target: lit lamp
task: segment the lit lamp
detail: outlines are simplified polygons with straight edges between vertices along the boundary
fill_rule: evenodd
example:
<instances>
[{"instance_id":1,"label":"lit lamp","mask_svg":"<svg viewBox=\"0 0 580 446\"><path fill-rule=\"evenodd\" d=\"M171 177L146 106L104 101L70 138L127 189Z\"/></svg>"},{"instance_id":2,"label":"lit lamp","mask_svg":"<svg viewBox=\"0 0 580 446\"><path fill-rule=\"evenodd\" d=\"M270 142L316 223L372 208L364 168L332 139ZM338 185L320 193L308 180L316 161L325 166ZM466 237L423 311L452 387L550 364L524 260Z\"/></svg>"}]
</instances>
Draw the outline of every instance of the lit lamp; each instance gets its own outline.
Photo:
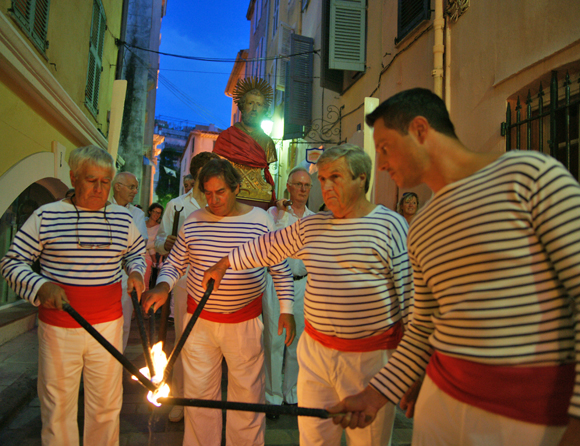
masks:
<instances>
[{"instance_id":1,"label":"lit lamp","mask_svg":"<svg viewBox=\"0 0 580 446\"><path fill-rule=\"evenodd\" d=\"M266 119L261 122L261 127L265 134L266 133L269 137L271 134L273 129L273 125L274 125L273 121L268 119Z\"/></svg>"}]
</instances>

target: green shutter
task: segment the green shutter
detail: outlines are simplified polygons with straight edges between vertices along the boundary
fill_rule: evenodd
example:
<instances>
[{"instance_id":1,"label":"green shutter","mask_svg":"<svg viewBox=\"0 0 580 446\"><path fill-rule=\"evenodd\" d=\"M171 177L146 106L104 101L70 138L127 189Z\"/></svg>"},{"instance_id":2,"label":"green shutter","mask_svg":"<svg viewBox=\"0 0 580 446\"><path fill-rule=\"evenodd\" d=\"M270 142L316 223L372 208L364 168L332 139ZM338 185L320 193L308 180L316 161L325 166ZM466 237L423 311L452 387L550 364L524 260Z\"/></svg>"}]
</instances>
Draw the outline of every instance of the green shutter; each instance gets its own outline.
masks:
<instances>
[{"instance_id":1,"label":"green shutter","mask_svg":"<svg viewBox=\"0 0 580 446\"><path fill-rule=\"evenodd\" d=\"M14 16L36 46L44 53L47 48L47 36L49 13L50 0L12 0L12 9Z\"/></svg>"},{"instance_id":2,"label":"green shutter","mask_svg":"<svg viewBox=\"0 0 580 446\"><path fill-rule=\"evenodd\" d=\"M283 139L301 138L303 135L303 127L311 125L312 103L313 56L313 48L314 40L308 37L292 34L291 41L291 52L292 56L287 66L284 112L284 134Z\"/></svg>"},{"instance_id":3,"label":"green shutter","mask_svg":"<svg viewBox=\"0 0 580 446\"><path fill-rule=\"evenodd\" d=\"M329 34L329 68L342 70L361 71L365 71L365 51L366 45L365 41L366 31L366 0L330 0L330 7Z\"/></svg>"},{"instance_id":4,"label":"green shutter","mask_svg":"<svg viewBox=\"0 0 580 446\"><path fill-rule=\"evenodd\" d=\"M106 27L106 18L103 7L100 0L94 0L93 7L88 61L87 80L85 94L85 104L94 115L98 114L98 107L100 80L102 69L102 59L104 42L104 38Z\"/></svg>"}]
</instances>

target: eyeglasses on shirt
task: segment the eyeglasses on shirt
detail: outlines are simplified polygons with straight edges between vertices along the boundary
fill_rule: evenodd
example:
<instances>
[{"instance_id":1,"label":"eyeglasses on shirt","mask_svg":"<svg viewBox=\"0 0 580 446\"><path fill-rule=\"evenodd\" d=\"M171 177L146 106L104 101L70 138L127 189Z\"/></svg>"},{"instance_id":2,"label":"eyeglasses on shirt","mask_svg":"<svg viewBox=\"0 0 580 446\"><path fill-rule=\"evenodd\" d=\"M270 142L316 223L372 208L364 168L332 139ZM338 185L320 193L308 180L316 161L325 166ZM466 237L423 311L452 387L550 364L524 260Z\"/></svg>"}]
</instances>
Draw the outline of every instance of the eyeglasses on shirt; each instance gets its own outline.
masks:
<instances>
[{"instance_id":1,"label":"eyeglasses on shirt","mask_svg":"<svg viewBox=\"0 0 580 446\"><path fill-rule=\"evenodd\" d=\"M77 243L80 248L87 249L93 249L106 248L112 246L112 229L111 225L108 220L106 214L106 203L103 211L103 216L108 226L109 230L109 242L97 243L83 242L80 238L79 229L78 227L80 219L80 213L73 200L74 196L70 198L73 205L77 214L76 231Z\"/></svg>"}]
</instances>

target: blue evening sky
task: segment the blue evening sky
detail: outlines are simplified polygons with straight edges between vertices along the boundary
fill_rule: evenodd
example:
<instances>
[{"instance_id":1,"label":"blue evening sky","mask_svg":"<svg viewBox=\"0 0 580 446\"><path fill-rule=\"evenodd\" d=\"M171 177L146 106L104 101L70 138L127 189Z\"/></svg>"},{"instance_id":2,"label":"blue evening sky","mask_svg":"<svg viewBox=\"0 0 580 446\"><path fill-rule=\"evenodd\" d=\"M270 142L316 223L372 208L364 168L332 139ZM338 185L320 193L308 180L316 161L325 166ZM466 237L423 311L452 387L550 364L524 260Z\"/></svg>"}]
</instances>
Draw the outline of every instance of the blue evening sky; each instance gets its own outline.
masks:
<instances>
[{"instance_id":1,"label":"blue evening sky","mask_svg":"<svg viewBox=\"0 0 580 446\"><path fill-rule=\"evenodd\" d=\"M167 15L162 19L160 52L199 57L226 59L234 60L239 50L248 48L249 44L250 23L245 17L250 0L218 0L212 1L180 0L167 0ZM225 96L224 92L234 62L210 62L190 60L160 55L160 67L155 116L161 115L207 125L212 123L221 128L227 128L230 124L231 98Z\"/></svg>"}]
</instances>

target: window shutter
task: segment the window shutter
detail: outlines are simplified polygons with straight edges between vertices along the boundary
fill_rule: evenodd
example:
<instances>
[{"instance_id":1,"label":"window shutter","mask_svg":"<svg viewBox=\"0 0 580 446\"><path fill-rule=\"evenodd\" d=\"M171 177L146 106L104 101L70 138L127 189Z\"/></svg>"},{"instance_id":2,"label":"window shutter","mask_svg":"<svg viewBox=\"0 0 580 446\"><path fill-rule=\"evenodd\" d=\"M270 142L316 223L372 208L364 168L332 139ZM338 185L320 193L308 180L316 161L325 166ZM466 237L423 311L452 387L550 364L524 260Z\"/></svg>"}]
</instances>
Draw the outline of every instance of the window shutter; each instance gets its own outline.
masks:
<instances>
[{"instance_id":1,"label":"window shutter","mask_svg":"<svg viewBox=\"0 0 580 446\"><path fill-rule=\"evenodd\" d=\"M398 36L395 42L396 44L401 40L423 21L430 19L430 0L399 0L398 11Z\"/></svg>"},{"instance_id":2,"label":"window shutter","mask_svg":"<svg viewBox=\"0 0 580 446\"><path fill-rule=\"evenodd\" d=\"M321 59L320 82L320 86L335 92L342 93L343 89L344 70L333 70L329 68L329 46L330 10L330 4L331 0L322 0L322 13L321 36Z\"/></svg>"},{"instance_id":3,"label":"window shutter","mask_svg":"<svg viewBox=\"0 0 580 446\"><path fill-rule=\"evenodd\" d=\"M330 5L329 38L329 69L335 69L357 71L364 71L365 67L365 59L366 11L366 0L331 0Z\"/></svg>"},{"instance_id":4,"label":"window shutter","mask_svg":"<svg viewBox=\"0 0 580 446\"><path fill-rule=\"evenodd\" d=\"M104 38L106 27L106 19L102 5L99 0L94 0L93 5L93 14L92 19L88 62L87 81L85 93L85 104L93 114L98 114L98 107L100 79L102 68L102 59L104 42Z\"/></svg>"},{"instance_id":5,"label":"window shutter","mask_svg":"<svg viewBox=\"0 0 580 446\"><path fill-rule=\"evenodd\" d=\"M303 126L311 125L312 98L313 56L313 48L314 40L308 37L292 34L291 43L291 52L292 56L288 65L288 71L286 87L284 126L284 139L298 138L303 136Z\"/></svg>"},{"instance_id":6,"label":"window shutter","mask_svg":"<svg viewBox=\"0 0 580 446\"><path fill-rule=\"evenodd\" d=\"M278 55L283 56L289 56L291 49L291 41L292 29L286 25L282 23L280 26L280 34L278 38ZM286 82L286 67L289 61L288 59L277 59L276 88L278 90L284 91Z\"/></svg>"},{"instance_id":7,"label":"window shutter","mask_svg":"<svg viewBox=\"0 0 580 446\"><path fill-rule=\"evenodd\" d=\"M12 7L14 15L20 24L36 45L44 53L47 48L47 39L46 41L48 26L49 10L50 0L13 0Z\"/></svg>"}]
</instances>

